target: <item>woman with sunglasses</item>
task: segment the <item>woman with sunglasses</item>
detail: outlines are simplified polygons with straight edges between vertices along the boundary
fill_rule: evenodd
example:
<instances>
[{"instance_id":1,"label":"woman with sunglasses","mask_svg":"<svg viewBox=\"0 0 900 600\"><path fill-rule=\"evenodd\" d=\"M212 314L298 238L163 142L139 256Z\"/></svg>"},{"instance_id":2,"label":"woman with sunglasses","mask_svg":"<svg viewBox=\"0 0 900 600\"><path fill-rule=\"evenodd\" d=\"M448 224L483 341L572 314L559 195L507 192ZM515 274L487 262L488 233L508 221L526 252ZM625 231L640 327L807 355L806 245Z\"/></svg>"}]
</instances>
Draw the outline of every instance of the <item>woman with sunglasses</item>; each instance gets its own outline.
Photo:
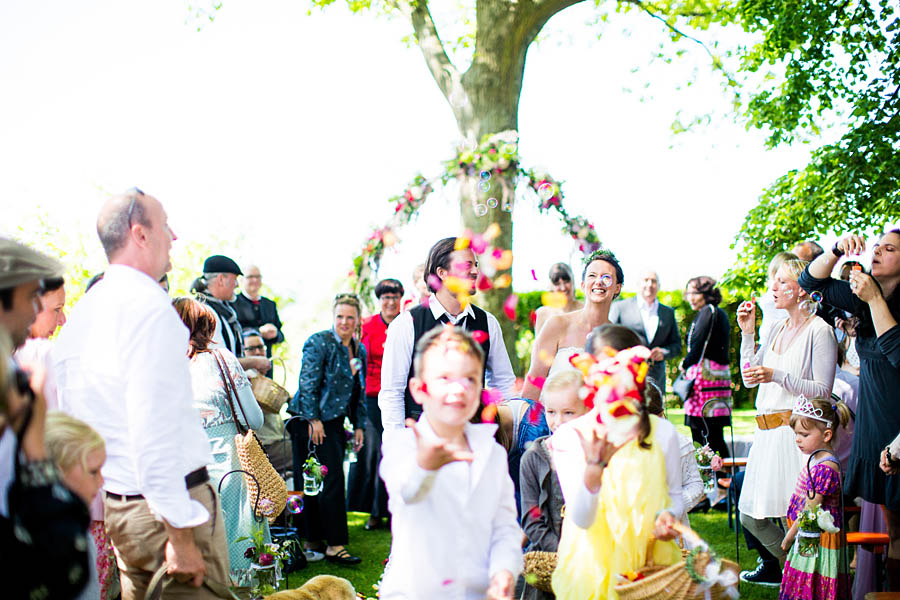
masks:
<instances>
[{"instance_id":1,"label":"woman with sunglasses","mask_svg":"<svg viewBox=\"0 0 900 600\"><path fill-rule=\"evenodd\" d=\"M365 391L366 349L357 339L361 313L360 300L353 294L339 294L333 302L333 327L314 334L304 343L298 391L288 404L288 413L302 417L289 423L293 446L295 480L299 478L308 456L313 452L327 470L322 491L316 496L306 496L304 512L299 516L304 527L309 550L324 551L326 560L344 565L358 564L361 560L344 549L349 540L346 513L345 485L343 464L347 441L344 431L344 419L349 416L354 428L353 446L357 452L363 444L363 429L366 416L362 408Z\"/></svg>"}]
</instances>

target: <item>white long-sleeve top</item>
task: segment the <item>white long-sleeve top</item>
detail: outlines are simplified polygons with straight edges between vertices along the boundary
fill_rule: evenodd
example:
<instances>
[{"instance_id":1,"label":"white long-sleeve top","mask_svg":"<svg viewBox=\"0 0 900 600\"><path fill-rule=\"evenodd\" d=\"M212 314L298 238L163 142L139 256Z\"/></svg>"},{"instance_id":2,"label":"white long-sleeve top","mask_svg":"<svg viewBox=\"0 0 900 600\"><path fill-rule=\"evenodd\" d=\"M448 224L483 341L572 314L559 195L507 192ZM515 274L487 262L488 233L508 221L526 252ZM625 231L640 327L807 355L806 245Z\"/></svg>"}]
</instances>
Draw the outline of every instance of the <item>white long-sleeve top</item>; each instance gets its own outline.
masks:
<instances>
[{"instance_id":1,"label":"white long-sleeve top","mask_svg":"<svg viewBox=\"0 0 900 600\"><path fill-rule=\"evenodd\" d=\"M684 524L689 526L688 512L705 497L703 481L696 460L695 449L692 439L688 436L678 433L678 438L680 445L680 461L682 472L682 494L683 506L682 513L675 516Z\"/></svg>"},{"instance_id":2,"label":"white long-sleeve top","mask_svg":"<svg viewBox=\"0 0 900 600\"><path fill-rule=\"evenodd\" d=\"M189 333L172 306L169 298L153 278L135 269L121 265L111 265L102 280L78 302L60 333L52 353L57 380L60 409L90 424L105 439L107 460L102 469L105 490L119 494L143 494L152 512L177 528L195 527L207 521L210 516L202 504L190 498L184 479L187 474L212 462L209 443L198 414L192 406L192 386L187 355Z\"/></svg>"},{"instance_id":3,"label":"white long-sleeve top","mask_svg":"<svg viewBox=\"0 0 900 600\"><path fill-rule=\"evenodd\" d=\"M793 400L801 394L808 398L829 398L832 390L835 373L837 346L832 328L819 317L813 317L781 355L773 350L783 334L787 319L774 326L772 335L754 352L755 340L753 335L743 333L741 345L741 370L748 363L753 366L762 365L773 369L772 382L761 385L756 400L757 412L761 414L793 409ZM743 383L747 387L754 387L761 384L748 382L744 377Z\"/></svg>"},{"instance_id":4,"label":"white long-sleeve top","mask_svg":"<svg viewBox=\"0 0 900 600\"><path fill-rule=\"evenodd\" d=\"M585 529L591 526L596 516L599 491L591 493L584 484L584 472L586 465L582 444L575 429L578 425L575 419L559 427L550 440L553 460L566 504L566 515L579 527ZM684 501L682 491L682 470L680 446L677 431L671 423L655 416L650 416L655 425L654 432L655 438L654 443L659 443L665 460L666 480L671 503L667 508L677 519L684 511ZM594 418L591 413L578 419Z\"/></svg>"},{"instance_id":5,"label":"white long-sleeve top","mask_svg":"<svg viewBox=\"0 0 900 600\"><path fill-rule=\"evenodd\" d=\"M523 533L518 524L513 485L508 472L506 451L494 441L495 425L467 424L465 435L474 457L473 462L452 462L435 471L427 471L418 466L415 433L410 429L399 430L384 439L380 472L389 493L389 508L392 515L392 543L390 560L380 588L381 599L447 599L484 600L492 575L506 569L516 578L524 566L521 545ZM436 436L424 413L415 427L423 438L433 440Z\"/></svg>"},{"instance_id":6,"label":"white long-sleeve top","mask_svg":"<svg viewBox=\"0 0 900 600\"><path fill-rule=\"evenodd\" d=\"M392 320L387 330L381 369L381 387L378 397L378 403L381 410L382 422L385 430L403 429L405 420L405 409L404 398L414 351L415 333L411 314L407 311L402 313ZM515 378L502 336L502 331L496 318L490 313L486 313L490 343L490 348L486 363L486 381L488 386L499 390L507 400L515 396ZM432 296L429 306L436 321L445 313L450 322L455 325L465 317L474 318L474 314L470 303L456 318L449 314L436 298Z\"/></svg>"}]
</instances>

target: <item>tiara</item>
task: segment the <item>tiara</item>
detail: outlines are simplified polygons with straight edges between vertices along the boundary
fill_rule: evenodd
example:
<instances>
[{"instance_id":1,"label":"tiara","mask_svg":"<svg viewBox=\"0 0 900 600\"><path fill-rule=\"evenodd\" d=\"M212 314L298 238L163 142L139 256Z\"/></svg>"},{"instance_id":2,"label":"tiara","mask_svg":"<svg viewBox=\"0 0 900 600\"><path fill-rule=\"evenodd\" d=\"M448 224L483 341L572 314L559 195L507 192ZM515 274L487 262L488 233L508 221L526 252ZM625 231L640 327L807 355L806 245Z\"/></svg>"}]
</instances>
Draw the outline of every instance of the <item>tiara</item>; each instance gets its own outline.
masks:
<instances>
[{"instance_id":1,"label":"tiara","mask_svg":"<svg viewBox=\"0 0 900 600\"><path fill-rule=\"evenodd\" d=\"M814 419L824 423L831 427L832 423L831 421L823 416L823 410L815 407L811 401L801 394L795 400L792 412L793 415Z\"/></svg>"}]
</instances>

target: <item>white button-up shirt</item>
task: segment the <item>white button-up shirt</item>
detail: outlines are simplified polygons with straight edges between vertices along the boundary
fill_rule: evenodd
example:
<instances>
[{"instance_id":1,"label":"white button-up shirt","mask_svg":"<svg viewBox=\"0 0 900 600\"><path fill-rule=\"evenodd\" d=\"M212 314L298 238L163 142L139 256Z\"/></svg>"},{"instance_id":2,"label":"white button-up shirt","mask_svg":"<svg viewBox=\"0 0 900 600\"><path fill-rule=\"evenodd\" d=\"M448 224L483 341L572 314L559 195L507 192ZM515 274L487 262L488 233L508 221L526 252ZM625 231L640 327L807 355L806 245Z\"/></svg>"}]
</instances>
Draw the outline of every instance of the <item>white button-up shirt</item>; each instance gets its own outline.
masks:
<instances>
[{"instance_id":1,"label":"white button-up shirt","mask_svg":"<svg viewBox=\"0 0 900 600\"><path fill-rule=\"evenodd\" d=\"M411 314L407 311L400 314L391 322L387 330L381 370L381 388L378 399L383 425L386 430L404 428L405 410L404 397L408 383L409 371L413 356L415 331ZM506 400L514 397L515 378L497 319L490 313L486 313L490 343L490 348L486 363L486 385L500 391ZM450 323L456 325L465 317L475 320L474 313L470 304L457 316L451 316L433 295L428 305L436 321L446 313Z\"/></svg>"},{"instance_id":2,"label":"white button-up shirt","mask_svg":"<svg viewBox=\"0 0 900 600\"><path fill-rule=\"evenodd\" d=\"M392 536L391 557L380 588L380 597L384 600L401 599L416 600L425 599L484 600L492 576L502 570L509 570L515 579L522 570L522 532L518 524L513 485L508 473L506 451L492 439L497 426L486 424L466 424L465 435L475 459L471 462L452 462L435 471L427 471L418 466L415 434L410 428L399 431L384 439L380 472L389 493L389 509L392 515ZM424 414L415 426L423 439L434 439L436 435Z\"/></svg>"},{"instance_id":3,"label":"white button-up shirt","mask_svg":"<svg viewBox=\"0 0 900 600\"><path fill-rule=\"evenodd\" d=\"M170 299L151 277L130 267L111 264L102 280L77 303L52 352L58 387L60 409L90 424L106 441L107 460L102 470L105 481L104 489L117 494L143 494L152 512L177 528L195 527L207 521L210 515L203 506L189 497L184 478L187 474L212 462L209 441L202 428L199 415L192 405L192 386L187 355L189 333L170 303Z\"/></svg>"},{"instance_id":4,"label":"white button-up shirt","mask_svg":"<svg viewBox=\"0 0 900 600\"><path fill-rule=\"evenodd\" d=\"M647 304L642 298L638 298L637 301L648 345L652 344L654 338L659 324L658 309L659 304L658 300L654 300L652 304Z\"/></svg>"}]
</instances>

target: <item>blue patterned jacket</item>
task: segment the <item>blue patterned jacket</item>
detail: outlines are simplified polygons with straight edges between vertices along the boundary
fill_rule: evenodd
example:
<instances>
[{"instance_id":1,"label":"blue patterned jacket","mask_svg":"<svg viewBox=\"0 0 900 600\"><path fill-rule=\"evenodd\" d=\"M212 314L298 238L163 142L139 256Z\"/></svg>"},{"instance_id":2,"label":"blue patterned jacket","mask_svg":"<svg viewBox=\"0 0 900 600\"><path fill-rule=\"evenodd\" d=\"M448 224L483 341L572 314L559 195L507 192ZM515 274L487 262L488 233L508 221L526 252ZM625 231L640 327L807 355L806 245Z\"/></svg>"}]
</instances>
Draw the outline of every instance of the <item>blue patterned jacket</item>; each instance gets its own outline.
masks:
<instances>
[{"instance_id":1,"label":"blue patterned jacket","mask_svg":"<svg viewBox=\"0 0 900 600\"><path fill-rule=\"evenodd\" d=\"M364 403L365 393L366 353L365 347L354 339L357 355L363 363L357 373L359 384L359 392L358 397L353 394L354 382L348 354L333 329L329 329L312 334L304 344L298 390L288 405L288 412L293 415L298 415L307 420L319 419L325 422L348 415L355 429L364 429L366 414Z\"/></svg>"}]
</instances>

